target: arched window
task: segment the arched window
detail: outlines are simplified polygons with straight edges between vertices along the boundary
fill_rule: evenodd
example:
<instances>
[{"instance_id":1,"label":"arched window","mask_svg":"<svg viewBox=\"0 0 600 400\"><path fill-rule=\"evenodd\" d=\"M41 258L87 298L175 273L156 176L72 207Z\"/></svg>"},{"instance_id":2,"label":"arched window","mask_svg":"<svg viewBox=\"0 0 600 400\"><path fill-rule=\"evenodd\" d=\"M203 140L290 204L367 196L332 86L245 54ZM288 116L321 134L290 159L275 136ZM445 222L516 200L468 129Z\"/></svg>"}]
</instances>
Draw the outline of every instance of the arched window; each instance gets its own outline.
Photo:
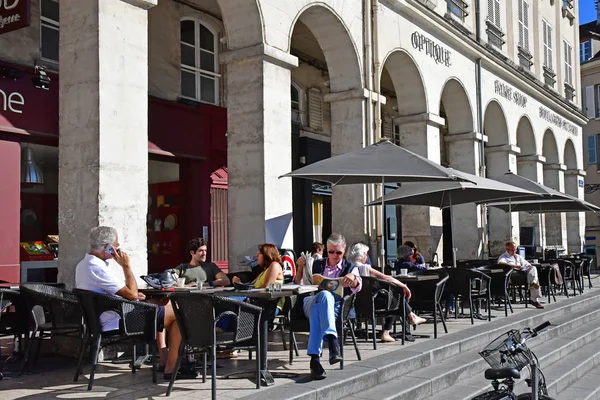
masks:
<instances>
[{"instance_id":1,"label":"arched window","mask_svg":"<svg viewBox=\"0 0 600 400\"><path fill-rule=\"evenodd\" d=\"M194 19L183 19L180 23L181 71L181 96L187 98L211 104L218 104L219 98L219 73L217 33L210 27L198 20Z\"/></svg>"}]
</instances>

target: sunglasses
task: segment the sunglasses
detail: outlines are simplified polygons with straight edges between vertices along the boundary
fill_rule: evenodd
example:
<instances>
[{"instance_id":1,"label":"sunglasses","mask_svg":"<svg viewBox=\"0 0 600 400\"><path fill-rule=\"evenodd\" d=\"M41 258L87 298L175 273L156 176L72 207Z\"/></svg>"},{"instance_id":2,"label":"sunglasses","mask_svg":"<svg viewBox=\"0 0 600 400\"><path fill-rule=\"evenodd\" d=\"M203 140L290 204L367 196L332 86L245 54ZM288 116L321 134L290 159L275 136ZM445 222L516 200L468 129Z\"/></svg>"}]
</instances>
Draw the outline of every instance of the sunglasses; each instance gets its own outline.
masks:
<instances>
[{"instance_id":1,"label":"sunglasses","mask_svg":"<svg viewBox=\"0 0 600 400\"><path fill-rule=\"evenodd\" d=\"M343 251L340 251L328 250L328 253L331 254L342 255L343 253Z\"/></svg>"}]
</instances>

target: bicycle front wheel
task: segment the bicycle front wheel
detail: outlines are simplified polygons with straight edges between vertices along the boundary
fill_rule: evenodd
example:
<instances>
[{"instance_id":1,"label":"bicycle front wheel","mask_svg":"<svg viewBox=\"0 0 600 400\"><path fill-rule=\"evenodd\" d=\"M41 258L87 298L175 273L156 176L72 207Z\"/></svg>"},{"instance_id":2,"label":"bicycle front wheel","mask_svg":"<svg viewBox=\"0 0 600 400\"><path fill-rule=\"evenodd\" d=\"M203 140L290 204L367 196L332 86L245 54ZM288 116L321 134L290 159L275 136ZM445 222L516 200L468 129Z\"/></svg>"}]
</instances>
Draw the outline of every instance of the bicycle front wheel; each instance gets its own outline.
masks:
<instances>
[{"instance_id":1,"label":"bicycle front wheel","mask_svg":"<svg viewBox=\"0 0 600 400\"><path fill-rule=\"evenodd\" d=\"M524 393L517 396L517 400L531 400L532 398L532 394L530 393ZM556 400L553 398L545 395L541 395L537 397L540 400Z\"/></svg>"}]
</instances>

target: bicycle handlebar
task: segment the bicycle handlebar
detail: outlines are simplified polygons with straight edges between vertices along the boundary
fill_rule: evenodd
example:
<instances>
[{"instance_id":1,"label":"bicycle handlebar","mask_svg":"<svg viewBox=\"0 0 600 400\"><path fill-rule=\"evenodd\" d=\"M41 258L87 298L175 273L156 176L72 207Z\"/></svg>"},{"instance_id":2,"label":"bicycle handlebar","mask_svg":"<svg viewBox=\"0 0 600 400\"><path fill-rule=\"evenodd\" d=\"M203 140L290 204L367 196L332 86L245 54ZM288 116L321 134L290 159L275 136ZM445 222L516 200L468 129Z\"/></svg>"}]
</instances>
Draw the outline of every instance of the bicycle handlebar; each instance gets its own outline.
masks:
<instances>
[{"instance_id":1,"label":"bicycle handlebar","mask_svg":"<svg viewBox=\"0 0 600 400\"><path fill-rule=\"evenodd\" d=\"M539 332L543 330L552 324L548 321L546 321L538 326L532 330L534 335L541 333Z\"/></svg>"}]
</instances>

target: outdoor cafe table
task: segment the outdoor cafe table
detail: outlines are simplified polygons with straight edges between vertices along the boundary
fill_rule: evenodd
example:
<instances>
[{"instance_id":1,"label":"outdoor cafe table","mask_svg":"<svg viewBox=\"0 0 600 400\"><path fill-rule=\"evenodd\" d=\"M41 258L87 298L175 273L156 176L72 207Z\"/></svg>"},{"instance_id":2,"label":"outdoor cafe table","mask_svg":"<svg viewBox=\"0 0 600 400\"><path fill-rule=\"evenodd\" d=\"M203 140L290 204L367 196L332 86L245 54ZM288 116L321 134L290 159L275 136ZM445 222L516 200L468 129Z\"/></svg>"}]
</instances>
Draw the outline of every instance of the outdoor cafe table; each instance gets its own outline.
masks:
<instances>
[{"instance_id":1,"label":"outdoor cafe table","mask_svg":"<svg viewBox=\"0 0 600 400\"><path fill-rule=\"evenodd\" d=\"M254 304L263 308L266 312L261 313L260 329L261 343L261 384L264 386L270 386L274 384L273 376L268 369L267 354L268 346L269 318L272 314L269 310L273 312L280 298L316 291L317 286L303 286L293 285L294 289L286 289L284 285L282 290L270 292L266 289L253 289L245 291L234 290L234 288L228 287L204 289L198 289L194 287L175 288L165 289L142 288L138 289L149 297L165 297L172 293L181 291L185 292L211 294L224 297L241 296L255 300Z\"/></svg>"}]
</instances>

